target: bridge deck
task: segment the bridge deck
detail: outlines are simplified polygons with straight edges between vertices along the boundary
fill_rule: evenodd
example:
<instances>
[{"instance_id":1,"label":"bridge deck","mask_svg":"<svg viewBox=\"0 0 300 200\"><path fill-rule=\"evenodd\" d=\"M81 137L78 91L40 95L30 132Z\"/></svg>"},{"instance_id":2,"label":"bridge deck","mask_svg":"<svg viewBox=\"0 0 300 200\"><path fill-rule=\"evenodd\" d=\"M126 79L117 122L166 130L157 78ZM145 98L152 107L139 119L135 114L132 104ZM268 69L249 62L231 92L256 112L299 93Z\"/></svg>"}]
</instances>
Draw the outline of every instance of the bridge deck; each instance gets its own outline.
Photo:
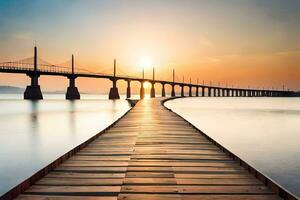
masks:
<instances>
[{"instance_id":1,"label":"bridge deck","mask_svg":"<svg viewBox=\"0 0 300 200\"><path fill-rule=\"evenodd\" d=\"M146 199L157 200L164 199L175 200L214 199L228 199L233 200L238 199L251 200L280 199L269 189L231 158L185 121L174 113L161 106L160 100L154 99L140 101L130 112L111 128L75 155L64 162L17 197L18 200L73 199L102 200L141 200Z\"/></svg>"}]
</instances>

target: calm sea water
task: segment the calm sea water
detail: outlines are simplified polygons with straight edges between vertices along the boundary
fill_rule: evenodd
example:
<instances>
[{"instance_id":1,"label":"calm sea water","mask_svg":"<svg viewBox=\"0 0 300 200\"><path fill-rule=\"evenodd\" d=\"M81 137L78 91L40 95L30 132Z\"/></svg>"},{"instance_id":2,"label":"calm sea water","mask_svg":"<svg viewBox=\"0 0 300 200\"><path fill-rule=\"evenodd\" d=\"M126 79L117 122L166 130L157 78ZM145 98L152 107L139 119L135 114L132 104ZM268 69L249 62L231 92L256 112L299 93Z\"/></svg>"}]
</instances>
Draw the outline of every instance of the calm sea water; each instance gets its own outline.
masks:
<instances>
[{"instance_id":1,"label":"calm sea water","mask_svg":"<svg viewBox=\"0 0 300 200\"><path fill-rule=\"evenodd\" d=\"M182 116L208 135L263 173L268 176L293 193L300 197L300 102L300 98L240 98L236 97L230 98L223 98L204 97L200 98L182 98L166 102L166 106Z\"/></svg>"},{"instance_id":2,"label":"calm sea water","mask_svg":"<svg viewBox=\"0 0 300 200\"><path fill-rule=\"evenodd\" d=\"M103 96L97 95L82 95L83 100L75 101L70 101L64 100L64 95L44 95L45 100L35 102L22 100L22 95L6 95L2 94L0 97L0 196L19 183L50 163L57 158L102 130L112 123L131 108L126 100L119 100L115 101L107 100L107 95Z\"/></svg>"}]
</instances>

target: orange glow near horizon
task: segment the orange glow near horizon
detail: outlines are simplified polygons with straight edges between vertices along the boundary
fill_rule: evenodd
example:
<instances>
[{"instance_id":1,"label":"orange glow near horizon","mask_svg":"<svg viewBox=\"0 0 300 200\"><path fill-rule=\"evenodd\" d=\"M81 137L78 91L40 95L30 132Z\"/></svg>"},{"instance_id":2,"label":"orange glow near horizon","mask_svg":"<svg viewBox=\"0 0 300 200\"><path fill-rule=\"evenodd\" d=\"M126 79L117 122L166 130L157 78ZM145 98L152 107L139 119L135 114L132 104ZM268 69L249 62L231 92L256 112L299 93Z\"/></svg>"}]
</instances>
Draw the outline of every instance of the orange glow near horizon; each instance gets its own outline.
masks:
<instances>
[{"instance_id":1,"label":"orange glow near horizon","mask_svg":"<svg viewBox=\"0 0 300 200\"><path fill-rule=\"evenodd\" d=\"M113 59L117 58L117 74L141 77L144 68L146 78L152 78L152 68L155 67L155 78L161 80L172 80L172 69L176 71L176 81L182 81L182 77L195 83L197 79L201 82L225 85L233 85L241 87L270 88L289 88L293 90L300 90L300 52L299 33L297 21L300 21L300 12L281 12L281 5L276 5L270 0L273 9L258 2L244 2L226 3L218 1L169 1L140 1L139 3L94 1L90 3L76 2L62 12L53 9L56 5L41 13L34 3L29 3L34 9L36 13L32 14L31 10L21 16L14 15L12 21L7 26L3 25L0 31L0 62L18 60L32 56L33 41L37 41L39 57L53 64L62 63L70 59L71 54L75 54L75 63L77 68L84 68L90 71L108 74L113 74ZM48 90L64 90L68 81L43 76L41 80L41 86ZM0 85L15 85L25 87L28 81L27 77L12 75L0 74ZM77 84L82 91L99 91L93 79L81 79ZM25 19L32 22L29 29L22 29L20 24ZM104 80L102 85L109 88L111 83ZM73 15L77 12L81 12L80 17ZM52 23L56 24L54 29L50 29Z\"/></svg>"}]
</instances>

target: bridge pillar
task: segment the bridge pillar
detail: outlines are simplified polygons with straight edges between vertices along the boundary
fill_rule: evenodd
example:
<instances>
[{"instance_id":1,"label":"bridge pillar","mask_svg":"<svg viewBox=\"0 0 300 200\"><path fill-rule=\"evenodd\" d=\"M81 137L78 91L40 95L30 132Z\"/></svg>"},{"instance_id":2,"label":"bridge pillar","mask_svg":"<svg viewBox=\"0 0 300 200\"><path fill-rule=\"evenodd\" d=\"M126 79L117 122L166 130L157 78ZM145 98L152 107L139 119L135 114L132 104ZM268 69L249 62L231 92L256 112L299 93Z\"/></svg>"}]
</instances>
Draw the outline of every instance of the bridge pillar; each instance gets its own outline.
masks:
<instances>
[{"instance_id":1,"label":"bridge pillar","mask_svg":"<svg viewBox=\"0 0 300 200\"><path fill-rule=\"evenodd\" d=\"M216 88L213 88L214 93L214 97L216 97Z\"/></svg>"},{"instance_id":2,"label":"bridge pillar","mask_svg":"<svg viewBox=\"0 0 300 200\"><path fill-rule=\"evenodd\" d=\"M25 91L24 94L24 99L35 100L43 99L43 96L41 91L40 86L38 83L38 79L39 75L38 73L33 73L31 74L27 74L31 79L31 85L27 86Z\"/></svg>"},{"instance_id":3,"label":"bridge pillar","mask_svg":"<svg viewBox=\"0 0 300 200\"><path fill-rule=\"evenodd\" d=\"M212 88L208 87L208 94L209 98L211 95L211 89Z\"/></svg>"},{"instance_id":4,"label":"bridge pillar","mask_svg":"<svg viewBox=\"0 0 300 200\"><path fill-rule=\"evenodd\" d=\"M141 81L140 84L141 82L140 95L140 99L144 99L145 95L145 92L143 84L145 82Z\"/></svg>"},{"instance_id":5,"label":"bridge pillar","mask_svg":"<svg viewBox=\"0 0 300 200\"><path fill-rule=\"evenodd\" d=\"M75 86L75 82L76 76L72 75L70 75L69 77L68 75L69 83L69 87L67 88L66 99L72 100L76 99L80 99L80 94L77 87Z\"/></svg>"},{"instance_id":6,"label":"bridge pillar","mask_svg":"<svg viewBox=\"0 0 300 200\"><path fill-rule=\"evenodd\" d=\"M189 97L192 97L192 86L189 86Z\"/></svg>"},{"instance_id":7,"label":"bridge pillar","mask_svg":"<svg viewBox=\"0 0 300 200\"><path fill-rule=\"evenodd\" d=\"M226 95L227 97L230 96L230 90L228 89L226 89Z\"/></svg>"},{"instance_id":8,"label":"bridge pillar","mask_svg":"<svg viewBox=\"0 0 300 200\"><path fill-rule=\"evenodd\" d=\"M26 74L31 78L31 85L26 87L26 89L24 93L24 99L35 100L43 99L42 93L40 87L38 83L38 79L40 75L38 74L37 69L37 48L35 45L34 50L34 71L31 73Z\"/></svg>"},{"instance_id":9,"label":"bridge pillar","mask_svg":"<svg viewBox=\"0 0 300 200\"><path fill-rule=\"evenodd\" d=\"M175 85L174 84L170 85L172 86L171 93L171 97L175 97L176 96L175 93Z\"/></svg>"},{"instance_id":10,"label":"bridge pillar","mask_svg":"<svg viewBox=\"0 0 300 200\"><path fill-rule=\"evenodd\" d=\"M111 87L110 90L109 95L109 99L120 99L119 93L118 92L118 88L116 86L117 79L112 79L113 85L112 89Z\"/></svg>"},{"instance_id":11,"label":"bridge pillar","mask_svg":"<svg viewBox=\"0 0 300 200\"><path fill-rule=\"evenodd\" d=\"M222 96L221 95L220 92L220 88L217 89L218 97Z\"/></svg>"},{"instance_id":12,"label":"bridge pillar","mask_svg":"<svg viewBox=\"0 0 300 200\"><path fill-rule=\"evenodd\" d=\"M226 96L225 95L225 89L221 89L222 97Z\"/></svg>"},{"instance_id":13,"label":"bridge pillar","mask_svg":"<svg viewBox=\"0 0 300 200\"><path fill-rule=\"evenodd\" d=\"M184 94L184 85L181 85L181 97L182 97L186 96Z\"/></svg>"},{"instance_id":14,"label":"bridge pillar","mask_svg":"<svg viewBox=\"0 0 300 200\"><path fill-rule=\"evenodd\" d=\"M166 84L162 83L162 97L165 97L166 96L165 89L165 85Z\"/></svg>"},{"instance_id":15,"label":"bridge pillar","mask_svg":"<svg viewBox=\"0 0 300 200\"><path fill-rule=\"evenodd\" d=\"M267 96L267 92L265 91L263 91L263 96Z\"/></svg>"},{"instance_id":16,"label":"bridge pillar","mask_svg":"<svg viewBox=\"0 0 300 200\"><path fill-rule=\"evenodd\" d=\"M202 97L206 96L205 95L205 87L202 87Z\"/></svg>"},{"instance_id":17,"label":"bridge pillar","mask_svg":"<svg viewBox=\"0 0 300 200\"><path fill-rule=\"evenodd\" d=\"M127 99L131 98L131 93L130 80L127 80L127 88L126 97Z\"/></svg>"},{"instance_id":18,"label":"bridge pillar","mask_svg":"<svg viewBox=\"0 0 300 200\"><path fill-rule=\"evenodd\" d=\"M196 90L196 95L198 98L199 94L199 87L197 85Z\"/></svg>"},{"instance_id":19,"label":"bridge pillar","mask_svg":"<svg viewBox=\"0 0 300 200\"><path fill-rule=\"evenodd\" d=\"M151 85L151 92L150 90L151 95L150 93L151 98L155 98L155 91L154 84L156 83L152 82Z\"/></svg>"}]
</instances>

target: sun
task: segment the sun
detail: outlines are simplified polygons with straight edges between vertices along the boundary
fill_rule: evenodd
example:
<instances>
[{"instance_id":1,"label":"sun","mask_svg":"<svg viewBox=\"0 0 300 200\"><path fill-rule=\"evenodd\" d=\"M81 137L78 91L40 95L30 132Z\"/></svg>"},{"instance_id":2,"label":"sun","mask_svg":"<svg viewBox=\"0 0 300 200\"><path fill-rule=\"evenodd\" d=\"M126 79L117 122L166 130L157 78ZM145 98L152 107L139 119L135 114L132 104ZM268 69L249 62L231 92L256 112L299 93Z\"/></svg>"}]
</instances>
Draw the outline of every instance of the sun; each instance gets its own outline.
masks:
<instances>
[{"instance_id":1,"label":"sun","mask_svg":"<svg viewBox=\"0 0 300 200\"><path fill-rule=\"evenodd\" d=\"M152 60L148 57L145 57L141 58L141 59L139 63L139 66L143 69L148 69L152 67L153 67L153 65Z\"/></svg>"},{"instance_id":2,"label":"sun","mask_svg":"<svg viewBox=\"0 0 300 200\"><path fill-rule=\"evenodd\" d=\"M144 88L147 89L151 87L151 84L148 82L144 82L143 85Z\"/></svg>"}]
</instances>

